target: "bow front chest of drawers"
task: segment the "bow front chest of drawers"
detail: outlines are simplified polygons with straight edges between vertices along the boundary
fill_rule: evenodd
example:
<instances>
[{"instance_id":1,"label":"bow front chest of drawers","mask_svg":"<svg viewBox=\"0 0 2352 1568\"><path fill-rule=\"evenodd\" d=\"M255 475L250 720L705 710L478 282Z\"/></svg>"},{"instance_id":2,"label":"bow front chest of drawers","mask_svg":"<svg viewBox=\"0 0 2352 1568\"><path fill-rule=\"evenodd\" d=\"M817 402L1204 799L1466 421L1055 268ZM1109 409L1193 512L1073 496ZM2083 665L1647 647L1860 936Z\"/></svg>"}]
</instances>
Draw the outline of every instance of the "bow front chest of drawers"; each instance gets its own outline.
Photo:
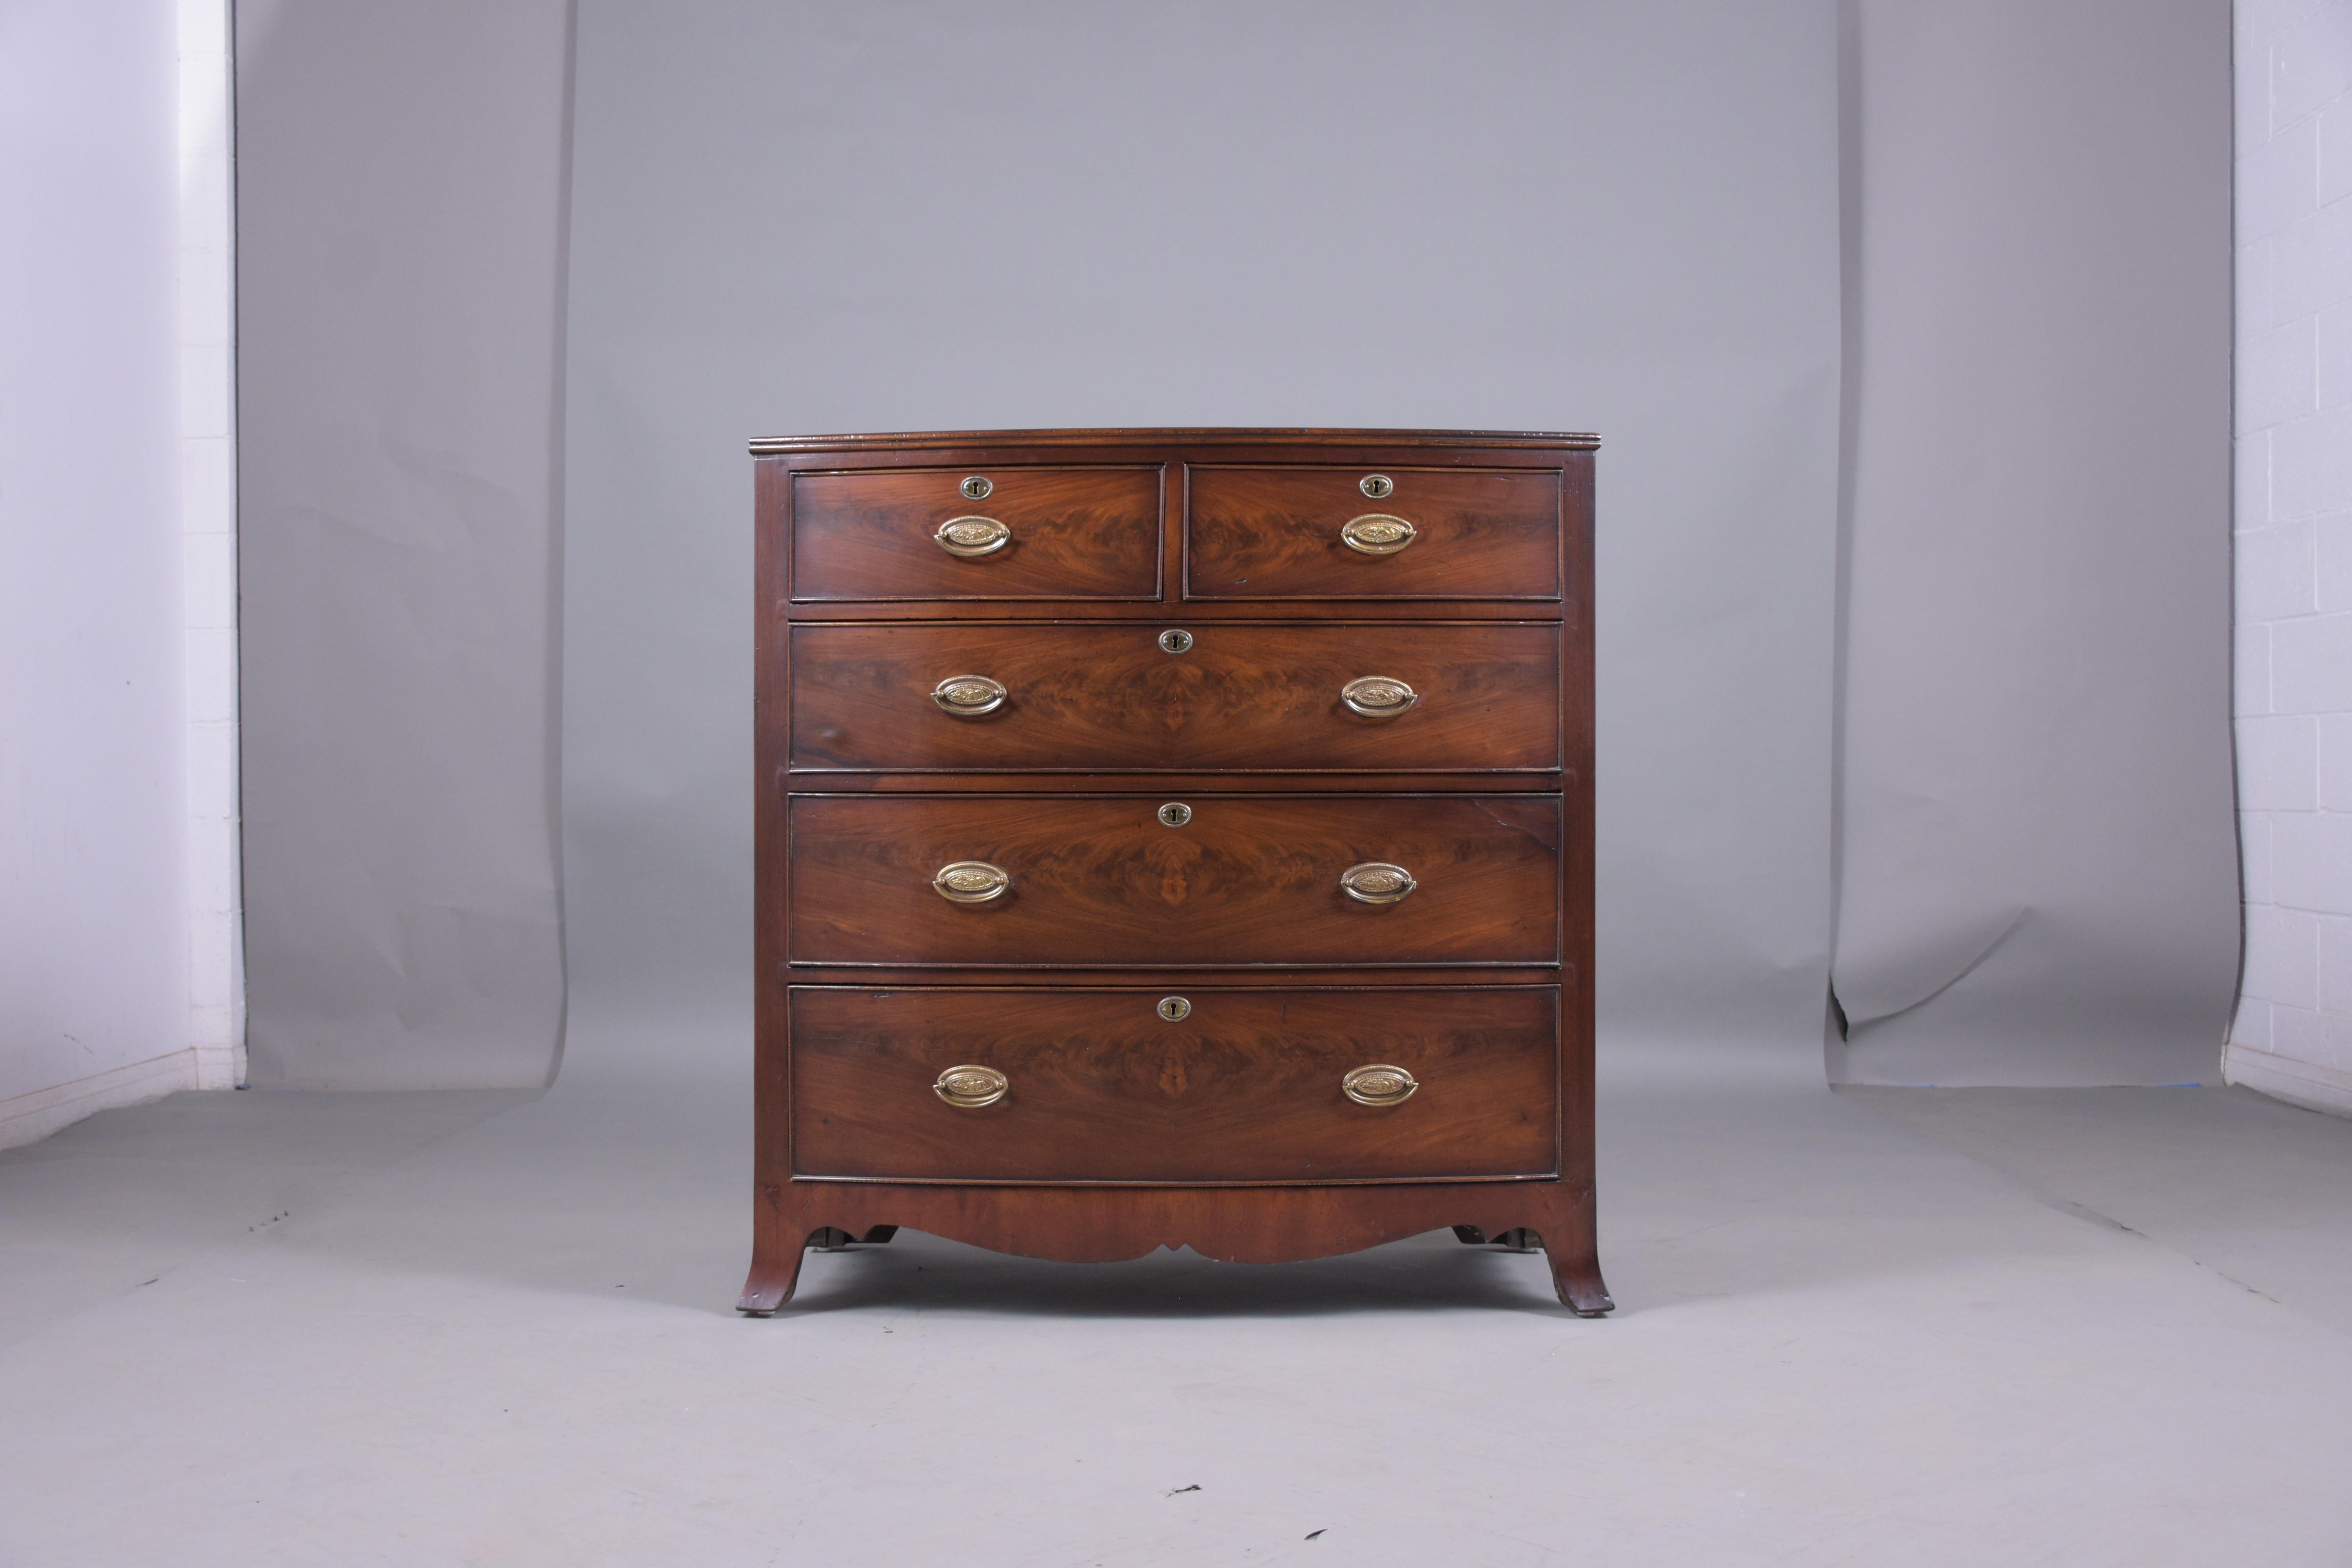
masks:
<instances>
[{"instance_id":1,"label":"bow front chest of drawers","mask_svg":"<svg viewBox=\"0 0 2352 1568\"><path fill-rule=\"evenodd\" d=\"M1186 1244L1212 1258L1267 1263L1331 1255L1450 1226L1465 1242L1544 1249L1562 1300L1585 1315L1610 1310L1595 1252L1592 1121L1591 437L1389 431L1118 430L868 436L757 441L757 1152L753 1261L740 1307L765 1314L790 1298L805 1247L885 1241L902 1225L1034 1258L1104 1261Z\"/></svg>"}]
</instances>

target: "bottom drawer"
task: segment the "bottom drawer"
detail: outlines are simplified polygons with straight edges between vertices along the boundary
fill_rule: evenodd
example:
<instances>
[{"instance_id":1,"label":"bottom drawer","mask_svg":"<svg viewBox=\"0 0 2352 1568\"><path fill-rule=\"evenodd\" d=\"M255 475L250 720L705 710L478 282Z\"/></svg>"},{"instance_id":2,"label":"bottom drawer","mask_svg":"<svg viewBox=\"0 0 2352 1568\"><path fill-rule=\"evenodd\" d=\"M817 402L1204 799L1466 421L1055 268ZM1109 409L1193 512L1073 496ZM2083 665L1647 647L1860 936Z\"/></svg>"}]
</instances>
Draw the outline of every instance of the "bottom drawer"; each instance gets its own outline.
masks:
<instances>
[{"instance_id":1,"label":"bottom drawer","mask_svg":"<svg viewBox=\"0 0 2352 1568\"><path fill-rule=\"evenodd\" d=\"M1558 988L1495 986L1435 989L1131 990L793 987L791 997L793 1172L810 1177L997 1182L1244 1184L1551 1175L1558 1170ZM1349 1094L1349 1075L1376 1065L1405 1073L1357 1075ZM986 1070L942 1079L959 1066Z\"/></svg>"}]
</instances>

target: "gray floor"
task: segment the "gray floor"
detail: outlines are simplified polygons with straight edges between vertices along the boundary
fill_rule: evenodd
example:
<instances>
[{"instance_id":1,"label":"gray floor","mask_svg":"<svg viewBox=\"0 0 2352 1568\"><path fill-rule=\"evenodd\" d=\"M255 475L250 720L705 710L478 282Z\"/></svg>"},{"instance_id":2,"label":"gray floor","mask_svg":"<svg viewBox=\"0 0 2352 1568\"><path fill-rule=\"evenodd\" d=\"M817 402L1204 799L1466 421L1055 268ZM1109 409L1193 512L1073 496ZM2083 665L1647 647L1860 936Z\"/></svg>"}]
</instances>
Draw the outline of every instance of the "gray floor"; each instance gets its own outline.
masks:
<instances>
[{"instance_id":1,"label":"gray floor","mask_svg":"<svg viewBox=\"0 0 2352 1568\"><path fill-rule=\"evenodd\" d=\"M1443 1235L1325 1263L1256 1269L1171 1256L1095 1268L1013 1261L922 1237L811 1259L795 1308L766 1322L728 1310L744 1262L748 1125L736 1073L631 1068L658 1043L606 1038L549 1095L193 1095L97 1118L0 1160L0 1564L1204 1563L2352 1563L2352 1125L2235 1090L1826 1091L1762 1072L1668 1073L1642 1052L1603 1061L1603 1255L1619 1314L1580 1322L1550 1301L1539 1259L1465 1249Z\"/></svg>"}]
</instances>

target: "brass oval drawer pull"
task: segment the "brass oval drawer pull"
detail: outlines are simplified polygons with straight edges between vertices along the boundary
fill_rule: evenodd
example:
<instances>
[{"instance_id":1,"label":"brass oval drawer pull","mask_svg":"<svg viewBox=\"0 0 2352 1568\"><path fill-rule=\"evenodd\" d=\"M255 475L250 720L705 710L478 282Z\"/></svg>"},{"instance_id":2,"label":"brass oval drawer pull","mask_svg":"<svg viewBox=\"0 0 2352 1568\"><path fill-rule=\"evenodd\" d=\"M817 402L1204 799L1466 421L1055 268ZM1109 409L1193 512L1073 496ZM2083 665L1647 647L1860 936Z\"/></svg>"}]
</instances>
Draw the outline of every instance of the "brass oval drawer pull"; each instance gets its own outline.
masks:
<instances>
[{"instance_id":1,"label":"brass oval drawer pull","mask_svg":"<svg viewBox=\"0 0 2352 1568\"><path fill-rule=\"evenodd\" d=\"M1402 551L1414 542L1418 535L1414 525L1406 520L1391 514L1374 512L1360 515L1344 523L1339 531L1340 540L1350 549L1361 553L1377 556L1392 554Z\"/></svg>"},{"instance_id":2,"label":"brass oval drawer pull","mask_svg":"<svg viewBox=\"0 0 2352 1568\"><path fill-rule=\"evenodd\" d=\"M1409 684L1391 677L1365 676L1348 682L1340 690L1341 702L1353 712L1368 718L1391 718L1403 713L1417 702L1418 695Z\"/></svg>"},{"instance_id":3,"label":"brass oval drawer pull","mask_svg":"<svg viewBox=\"0 0 2352 1568\"><path fill-rule=\"evenodd\" d=\"M978 904L996 899L1010 889L1013 879L1003 868L982 861L959 861L941 867L931 883L940 895L952 902L965 904Z\"/></svg>"},{"instance_id":4,"label":"brass oval drawer pull","mask_svg":"<svg viewBox=\"0 0 2352 1568\"><path fill-rule=\"evenodd\" d=\"M1399 1104L1411 1097L1419 1088L1417 1080L1403 1068L1386 1064L1374 1064L1358 1068L1346 1074L1341 1080L1342 1092L1353 1102L1368 1106L1382 1107Z\"/></svg>"},{"instance_id":5,"label":"brass oval drawer pull","mask_svg":"<svg viewBox=\"0 0 2352 1568\"><path fill-rule=\"evenodd\" d=\"M966 1064L950 1068L941 1073L932 1087L938 1097L950 1106L969 1109L987 1106L1003 1099L1009 1089L1009 1079L1002 1071L983 1066Z\"/></svg>"},{"instance_id":6,"label":"brass oval drawer pull","mask_svg":"<svg viewBox=\"0 0 2352 1568\"><path fill-rule=\"evenodd\" d=\"M965 558L974 558L987 555L1001 550L1012 541L1012 531L1008 525L995 519L976 515L966 515L950 519L940 525L934 536L940 545L952 554Z\"/></svg>"},{"instance_id":7,"label":"brass oval drawer pull","mask_svg":"<svg viewBox=\"0 0 2352 1568\"><path fill-rule=\"evenodd\" d=\"M1408 896L1418 887L1415 879L1402 867L1388 863L1368 862L1350 866L1339 878L1340 886L1349 898L1364 903L1381 905L1397 903Z\"/></svg>"},{"instance_id":8,"label":"brass oval drawer pull","mask_svg":"<svg viewBox=\"0 0 2352 1568\"><path fill-rule=\"evenodd\" d=\"M984 676L966 674L951 676L940 681L931 692L932 700L943 710L953 715L965 717L983 715L996 710L1007 700L1008 690L1002 683Z\"/></svg>"}]
</instances>

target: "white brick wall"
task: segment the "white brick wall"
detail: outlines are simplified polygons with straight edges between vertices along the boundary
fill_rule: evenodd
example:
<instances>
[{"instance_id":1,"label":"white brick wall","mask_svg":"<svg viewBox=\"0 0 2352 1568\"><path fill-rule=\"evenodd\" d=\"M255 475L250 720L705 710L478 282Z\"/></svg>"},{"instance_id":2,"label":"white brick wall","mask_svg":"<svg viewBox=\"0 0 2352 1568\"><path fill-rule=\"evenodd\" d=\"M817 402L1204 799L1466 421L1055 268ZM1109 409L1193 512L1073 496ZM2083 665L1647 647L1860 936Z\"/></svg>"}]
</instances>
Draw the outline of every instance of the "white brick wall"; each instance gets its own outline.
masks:
<instances>
[{"instance_id":1,"label":"white brick wall","mask_svg":"<svg viewBox=\"0 0 2352 1568\"><path fill-rule=\"evenodd\" d=\"M2243 982L2225 1062L2228 1079L2306 1103L2352 1112L2352 0L2241 0L2237 7L2236 717L2247 942Z\"/></svg>"},{"instance_id":2,"label":"white brick wall","mask_svg":"<svg viewBox=\"0 0 2352 1568\"><path fill-rule=\"evenodd\" d=\"M238 751L233 271L234 257L233 126L228 0L177 0L179 187L178 306L181 448L181 522L185 680L190 1036L196 1089L230 1089L245 1077Z\"/></svg>"}]
</instances>

